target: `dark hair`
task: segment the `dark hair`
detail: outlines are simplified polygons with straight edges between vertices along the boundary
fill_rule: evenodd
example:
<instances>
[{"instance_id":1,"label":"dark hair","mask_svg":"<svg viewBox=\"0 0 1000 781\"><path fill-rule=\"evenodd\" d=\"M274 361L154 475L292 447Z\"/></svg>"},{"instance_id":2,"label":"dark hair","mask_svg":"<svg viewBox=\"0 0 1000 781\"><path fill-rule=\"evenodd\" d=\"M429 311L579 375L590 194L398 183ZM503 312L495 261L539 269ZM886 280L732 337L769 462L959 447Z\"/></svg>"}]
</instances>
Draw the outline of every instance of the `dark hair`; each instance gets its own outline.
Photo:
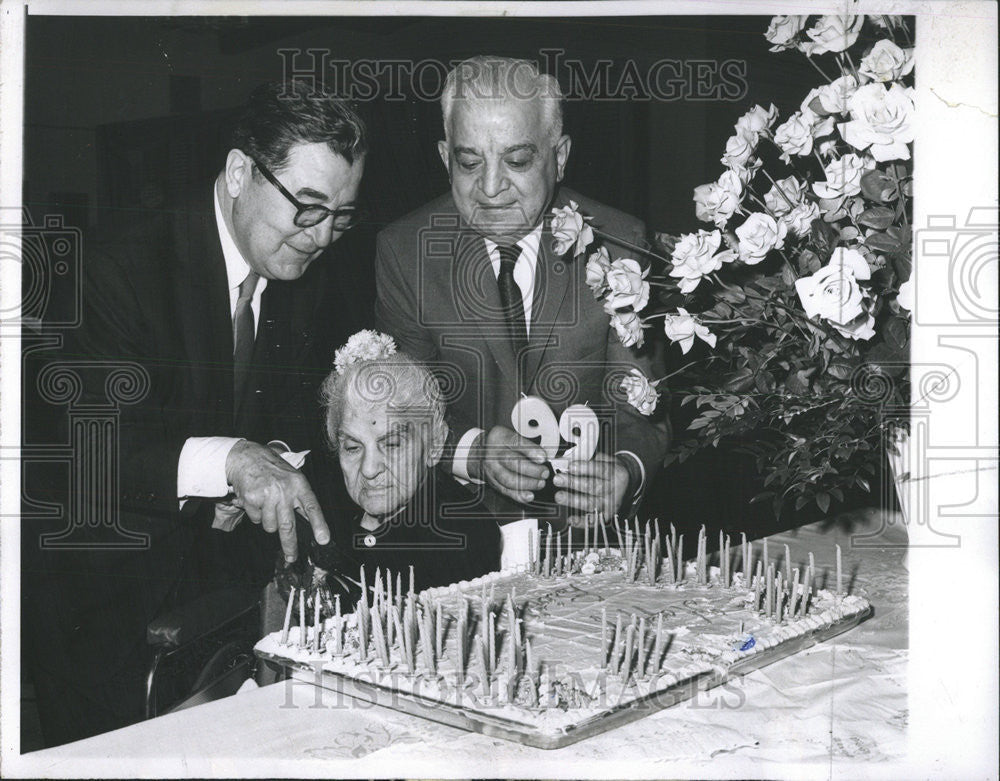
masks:
<instances>
[{"instance_id":1,"label":"dark hair","mask_svg":"<svg viewBox=\"0 0 1000 781\"><path fill-rule=\"evenodd\" d=\"M357 114L345 101L302 80L292 80L284 82L269 82L258 87L252 92L235 125L232 141L232 146L257 159L273 171L280 171L286 163L289 151L295 144L310 143L326 143L333 152L342 157L350 164L367 152L367 144L365 126Z\"/></svg>"}]
</instances>

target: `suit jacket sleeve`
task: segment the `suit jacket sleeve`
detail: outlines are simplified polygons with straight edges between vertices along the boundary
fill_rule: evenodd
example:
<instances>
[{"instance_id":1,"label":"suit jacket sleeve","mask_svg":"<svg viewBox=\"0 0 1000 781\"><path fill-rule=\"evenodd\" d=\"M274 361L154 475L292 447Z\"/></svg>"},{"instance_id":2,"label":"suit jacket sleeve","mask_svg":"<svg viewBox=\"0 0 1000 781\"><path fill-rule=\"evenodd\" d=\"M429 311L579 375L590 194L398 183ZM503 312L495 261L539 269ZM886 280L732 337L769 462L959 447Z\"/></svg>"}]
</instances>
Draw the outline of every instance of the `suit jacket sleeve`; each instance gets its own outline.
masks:
<instances>
[{"instance_id":1,"label":"suit jacket sleeve","mask_svg":"<svg viewBox=\"0 0 1000 781\"><path fill-rule=\"evenodd\" d=\"M139 400L118 402L119 416L117 422L119 486L123 506L167 513L177 512L177 462L187 434L164 411L164 364L153 360L157 350L150 321L149 305L138 297L143 282L134 277L135 264L127 262L118 252L90 253L84 268L83 326L70 341L70 349L77 364L82 387L81 401L100 405L109 403L110 379L122 369L136 381Z\"/></svg>"}]
</instances>

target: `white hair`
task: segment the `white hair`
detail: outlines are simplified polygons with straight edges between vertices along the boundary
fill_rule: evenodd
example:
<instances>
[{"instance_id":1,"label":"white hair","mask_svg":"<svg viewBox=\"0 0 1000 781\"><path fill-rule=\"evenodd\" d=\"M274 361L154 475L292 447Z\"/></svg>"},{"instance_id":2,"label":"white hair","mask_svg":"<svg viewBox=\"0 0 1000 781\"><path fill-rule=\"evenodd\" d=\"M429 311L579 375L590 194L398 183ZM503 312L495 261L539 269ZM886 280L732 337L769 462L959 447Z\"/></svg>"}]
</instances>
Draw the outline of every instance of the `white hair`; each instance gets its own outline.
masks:
<instances>
[{"instance_id":1,"label":"white hair","mask_svg":"<svg viewBox=\"0 0 1000 781\"><path fill-rule=\"evenodd\" d=\"M449 140L452 112L455 100L482 101L541 100L542 120L548 131L551 143L555 144L562 134L562 93L556 78L547 74L541 74L535 64L528 60L494 56L480 55L461 62L447 74L441 97L445 140Z\"/></svg>"}]
</instances>

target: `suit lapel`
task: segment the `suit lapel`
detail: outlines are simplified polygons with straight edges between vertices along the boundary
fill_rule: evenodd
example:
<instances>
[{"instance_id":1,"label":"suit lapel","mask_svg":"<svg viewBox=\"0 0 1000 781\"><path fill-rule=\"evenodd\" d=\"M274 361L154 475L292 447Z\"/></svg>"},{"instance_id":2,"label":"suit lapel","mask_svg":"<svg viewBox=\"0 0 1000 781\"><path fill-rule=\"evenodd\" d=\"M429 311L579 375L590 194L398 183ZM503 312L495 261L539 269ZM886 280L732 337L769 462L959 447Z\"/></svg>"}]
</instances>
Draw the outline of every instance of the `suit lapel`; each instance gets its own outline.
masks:
<instances>
[{"instance_id":1,"label":"suit lapel","mask_svg":"<svg viewBox=\"0 0 1000 781\"><path fill-rule=\"evenodd\" d=\"M578 277L578 270L572 265L577 261L569 251L563 256L555 255L552 249L551 219L546 215L539 246L534 289L528 353L525 362L525 389L531 389L547 350L557 347L558 336L552 335L572 281Z\"/></svg>"},{"instance_id":2,"label":"suit lapel","mask_svg":"<svg viewBox=\"0 0 1000 781\"><path fill-rule=\"evenodd\" d=\"M484 239L470 230L461 232L450 288L455 296L456 307L474 322L491 355L499 367L501 376L508 378L519 378L516 358L508 336L506 321L503 316L498 287Z\"/></svg>"}]
</instances>

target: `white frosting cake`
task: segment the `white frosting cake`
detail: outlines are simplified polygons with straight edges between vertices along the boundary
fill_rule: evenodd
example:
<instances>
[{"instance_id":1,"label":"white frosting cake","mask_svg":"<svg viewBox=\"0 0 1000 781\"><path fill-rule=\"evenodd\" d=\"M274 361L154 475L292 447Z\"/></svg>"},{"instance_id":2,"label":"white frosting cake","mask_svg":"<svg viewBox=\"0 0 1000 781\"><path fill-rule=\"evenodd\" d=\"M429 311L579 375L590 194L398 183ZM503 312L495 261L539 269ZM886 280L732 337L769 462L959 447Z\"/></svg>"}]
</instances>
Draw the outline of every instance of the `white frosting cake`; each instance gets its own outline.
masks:
<instances>
[{"instance_id":1,"label":"white frosting cake","mask_svg":"<svg viewBox=\"0 0 1000 781\"><path fill-rule=\"evenodd\" d=\"M649 575L649 561L638 567L634 548L591 550L562 558L567 574L554 574L563 567L520 567L409 596L384 592L380 584L353 614L321 620L318 640L313 627L293 626L265 637L256 646L257 653L325 686L430 718L543 747L561 746L687 698L699 689L708 688L854 626L872 611L865 598L810 590L811 566L805 579L783 577L773 563L755 578L709 566L700 540L698 560L675 569L653 554L655 578Z\"/></svg>"}]
</instances>

